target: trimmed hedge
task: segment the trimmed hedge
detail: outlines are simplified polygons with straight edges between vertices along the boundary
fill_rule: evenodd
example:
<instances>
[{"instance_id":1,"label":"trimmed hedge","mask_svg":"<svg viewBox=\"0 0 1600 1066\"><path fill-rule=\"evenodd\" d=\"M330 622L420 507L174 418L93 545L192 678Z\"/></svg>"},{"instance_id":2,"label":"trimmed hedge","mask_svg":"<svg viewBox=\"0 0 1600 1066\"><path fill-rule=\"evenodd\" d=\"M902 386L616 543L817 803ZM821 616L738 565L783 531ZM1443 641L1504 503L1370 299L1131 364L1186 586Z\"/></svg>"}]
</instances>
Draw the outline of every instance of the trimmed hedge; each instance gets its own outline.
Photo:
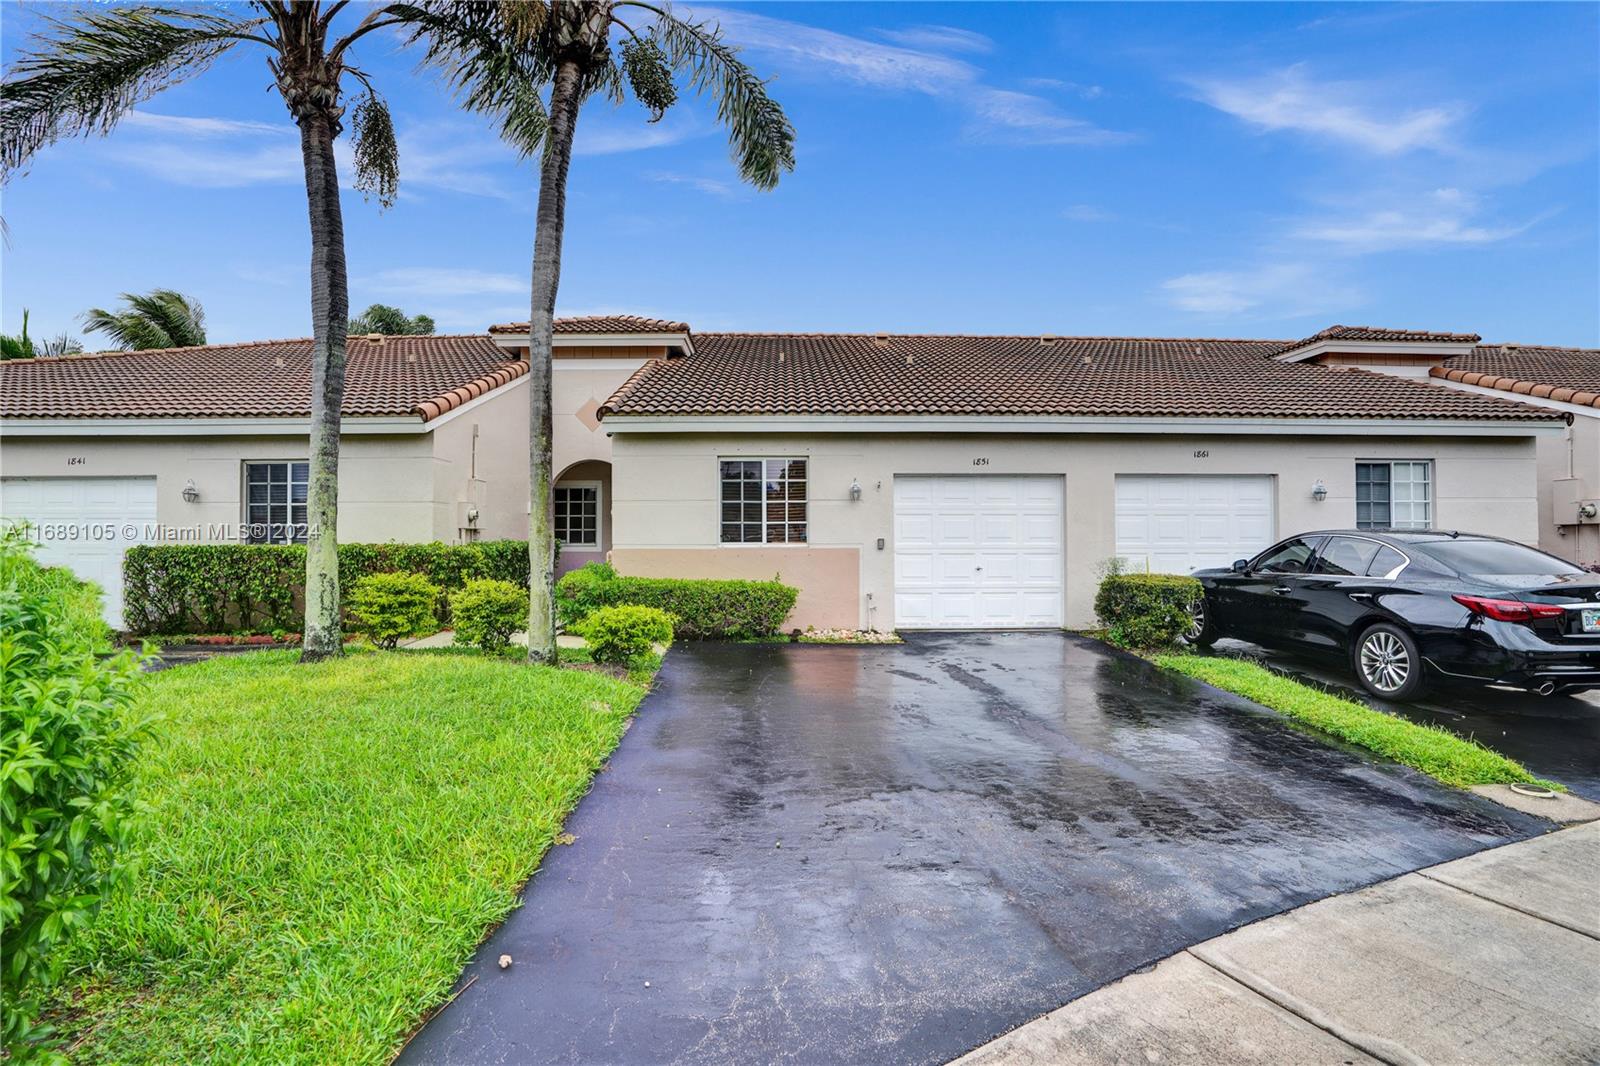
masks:
<instances>
[{"instance_id":1,"label":"trimmed hedge","mask_svg":"<svg viewBox=\"0 0 1600 1066\"><path fill-rule=\"evenodd\" d=\"M572 627L598 608L625 605L655 607L675 617L675 637L688 640L719 639L751 639L776 635L793 608L799 589L774 581L629 577L620 575L607 564L593 563L565 575L556 586L557 615L565 626Z\"/></svg>"},{"instance_id":2,"label":"trimmed hedge","mask_svg":"<svg viewBox=\"0 0 1600 1066\"><path fill-rule=\"evenodd\" d=\"M243 631L299 630L302 622L305 549L300 545L140 545L128 548L123 564L125 627L134 634L220 633ZM449 620L448 592L462 588L470 578L493 578L528 587L528 558L526 541L504 540L459 544L339 544L340 586L349 590L361 578L375 573L408 572L421 574L442 590L436 610L442 622Z\"/></svg>"},{"instance_id":3,"label":"trimmed hedge","mask_svg":"<svg viewBox=\"0 0 1600 1066\"><path fill-rule=\"evenodd\" d=\"M585 640L594 662L627 664L651 652L656 644L670 644L674 635L674 620L671 615L656 608L636 605L597 608L574 627L574 632Z\"/></svg>"},{"instance_id":4,"label":"trimmed hedge","mask_svg":"<svg viewBox=\"0 0 1600 1066\"><path fill-rule=\"evenodd\" d=\"M1095 600L1095 609L1112 642L1125 647L1140 648L1162 647L1176 644L1192 625L1190 609L1203 592L1199 580L1189 576L1160 574L1114 574L1102 579Z\"/></svg>"}]
</instances>

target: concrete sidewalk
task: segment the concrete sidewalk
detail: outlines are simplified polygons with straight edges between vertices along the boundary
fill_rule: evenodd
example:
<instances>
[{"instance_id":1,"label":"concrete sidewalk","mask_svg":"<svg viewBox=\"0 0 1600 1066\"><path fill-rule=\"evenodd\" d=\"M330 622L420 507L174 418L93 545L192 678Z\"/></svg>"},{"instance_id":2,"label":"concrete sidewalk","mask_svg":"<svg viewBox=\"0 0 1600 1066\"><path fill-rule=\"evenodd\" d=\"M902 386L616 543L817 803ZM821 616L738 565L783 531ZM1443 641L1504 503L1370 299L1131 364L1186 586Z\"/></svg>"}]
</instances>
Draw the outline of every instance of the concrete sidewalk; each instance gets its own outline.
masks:
<instances>
[{"instance_id":1,"label":"concrete sidewalk","mask_svg":"<svg viewBox=\"0 0 1600 1066\"><path fill-rule=\"evenodd\" d=\"M1600 1061L1600 822L1592 822L1412 873L1363 890L1313 903L1206 941L1021 1027L958 1060L961 1066L1094 1063L1270 1063L1507 1064L1592 1064Z\"/></svg>"}]
</instances>

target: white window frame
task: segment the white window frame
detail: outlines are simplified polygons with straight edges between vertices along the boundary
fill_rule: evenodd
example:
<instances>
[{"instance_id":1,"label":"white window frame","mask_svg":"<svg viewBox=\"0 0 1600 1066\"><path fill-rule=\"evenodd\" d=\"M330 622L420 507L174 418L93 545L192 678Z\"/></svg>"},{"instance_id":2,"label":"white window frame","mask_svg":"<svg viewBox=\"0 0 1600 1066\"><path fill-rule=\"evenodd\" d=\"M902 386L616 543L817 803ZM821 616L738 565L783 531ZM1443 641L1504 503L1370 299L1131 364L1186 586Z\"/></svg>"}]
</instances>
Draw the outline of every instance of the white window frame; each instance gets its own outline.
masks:
<instances>
[{"instance_id":1,"label":"white window frame","mask_svg":"<svg viewBox=\"0 0 1600 1066\"><path fill-rule=\"evenodd\" d=\"M1358 512L1355 518L1355 529L1388 529L1425 530L1435 528L1436 479L1433 460L1427 459L1370 459L1362 458L1355 460L1357 480L1360 466L1388 466L1390 470L1388 485L1390 497L1386 504L1389 509L1389 522L1384 525L1369 524L1362 527ZM1426 488L1426 499L1420 500L1399 501L1402 505L1425 508L1422 524L1416 524L1415 520L1402 525L1395 524L1395 509L1397 502L1394 497L1395 467L1421 467L1426 474L1421 482L1411 479L1410 485L1423 484Z\"/></svg>"},{"instance_id":2,"label":"white window frame","mask_svg":"<svg viewBox=\"0 0 1600 1066\"><path fill-rule=\"evenodd\" d=\"M295 537L290 530L298 524L293 522L293 508L303 506L307 513L306 529L309 533L309 458L286 458L241 460L240 474L241 482L241 526L238 536L242 544L307 544L308 536ZM280 525L272 522L257 523L252 520L250 494L250 467L279 465L287 466L287 500L282 506L288 508L289 521ZM306 477L307 499L302 505L293 503L293 487L297 482L294 476L294 467L297 463L307 465ZM268 530L267 540L252 540L251 530L257 526L265 526ZM273 536L273 532L282 532L282 537ZM270 503L263 506L276 506Z\"/></svg>"},{"instance_id":3,"label":"white window frame","mask_svg":"<svg viewBox=\"0 0 1600 1066\"><path fill-rule=\"evenodd\" d=\"M579 543L560 538L560 531L555 531L556 538L561 539L562 550L585 551L600 551L604 542L604 507L602 482L595 480L584 480L580 481L558 481L552 487L552 520L554 524L554 492L563 489L593 489L595 494L595 540L591 543Z\"/></svg>"},{"instance_id":4,"label":"white window frame","mask_svg":"<svg viewBox=\"0 0 1600 1066\"><path fill-rule=\"evenodd\" d=\"M809 547L811 543L810 502L812 501L810 455L722 455L717 458L717 479L715 536L719 547L736 549L776 545L784 547ZM722 539L723 515L722 487L726 482L721 467L724 462L759 462L763 467L761 506L761 541L727 541ZM793 463L798 462L805 464L806 497L803 502L804 516L799 523L805 529L805 539L801 541L784 540L776 541L768 539L768 524L795 525L788 520L780 523L769 523L766 510L767 504L765 493L765 464L769 462Z\"/></svg>"}]
</instances>

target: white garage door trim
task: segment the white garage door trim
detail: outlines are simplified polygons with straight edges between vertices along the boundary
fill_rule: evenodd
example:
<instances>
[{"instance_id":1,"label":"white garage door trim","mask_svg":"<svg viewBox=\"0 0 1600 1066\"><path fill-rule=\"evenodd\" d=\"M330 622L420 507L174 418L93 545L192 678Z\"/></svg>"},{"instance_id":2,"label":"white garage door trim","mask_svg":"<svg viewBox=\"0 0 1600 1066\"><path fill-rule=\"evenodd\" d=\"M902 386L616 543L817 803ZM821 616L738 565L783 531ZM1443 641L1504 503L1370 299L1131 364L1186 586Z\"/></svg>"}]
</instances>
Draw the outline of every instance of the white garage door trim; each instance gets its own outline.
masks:
<instances>
[{"instance_id":1,"label":"white garage door trim","mask_svg":"<svg viewBox=\"0 0 1600 1066\"><path fill-rule=\"evenodd\" d=\"M894 520L895 626L904 629L979 629L1060 628L1063 617L1063 549L1064 479L1059 476L959 475L942 476L898 475L894 481Z\"/></svg>"},{"instance_id":2,"label":"white garage door trim","mask_svg":"<svg viewBox=\"0 0 1600 1066\"><path fill-rule=\"evenodd\" d=\"M1250 557L1275 542L1275 477L1271 475L1147 475L1117 475L1115 493L1116 552L1133 571L1186 574L1200 568L1226 566L1239 557Z\"/></svg>"},{"instance_id":3,"label":"white garage door trim","mask_svg":"<svg viewBox=\"0 0 1600 1066\"><path fill-rule=\"evenodd\" d=\"M28 521L37 525L32 538L40 544L35 557L44 565L69 567L78 577L96 582L104 592L105 617L110 625L121 629L123 600L122 559L126 547L152 539L157 518L155 477L22 477L0 479L0 516L9 521Z\"/></svg>"}]
</instances>

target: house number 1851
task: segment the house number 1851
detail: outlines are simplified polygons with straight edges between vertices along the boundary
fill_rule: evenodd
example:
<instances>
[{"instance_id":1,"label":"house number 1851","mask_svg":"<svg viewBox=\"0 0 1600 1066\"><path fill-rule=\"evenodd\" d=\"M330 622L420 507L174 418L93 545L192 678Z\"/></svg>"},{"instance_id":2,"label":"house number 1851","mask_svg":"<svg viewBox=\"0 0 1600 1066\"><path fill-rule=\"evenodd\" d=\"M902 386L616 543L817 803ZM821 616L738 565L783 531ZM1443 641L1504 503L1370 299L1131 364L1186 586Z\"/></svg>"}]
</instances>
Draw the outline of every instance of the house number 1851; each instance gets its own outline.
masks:
<instances>
[{"instance_id":1,"label":"house number 1851","mask_svg":"<svg viewBox=\"0 0 1600 1066\"><path fill-rule=\"evenodd\" d=\"M972 466L986 466L990 464L990 459L987 457L977 457L972 460Z\"/></svg>"}]
</instances>

